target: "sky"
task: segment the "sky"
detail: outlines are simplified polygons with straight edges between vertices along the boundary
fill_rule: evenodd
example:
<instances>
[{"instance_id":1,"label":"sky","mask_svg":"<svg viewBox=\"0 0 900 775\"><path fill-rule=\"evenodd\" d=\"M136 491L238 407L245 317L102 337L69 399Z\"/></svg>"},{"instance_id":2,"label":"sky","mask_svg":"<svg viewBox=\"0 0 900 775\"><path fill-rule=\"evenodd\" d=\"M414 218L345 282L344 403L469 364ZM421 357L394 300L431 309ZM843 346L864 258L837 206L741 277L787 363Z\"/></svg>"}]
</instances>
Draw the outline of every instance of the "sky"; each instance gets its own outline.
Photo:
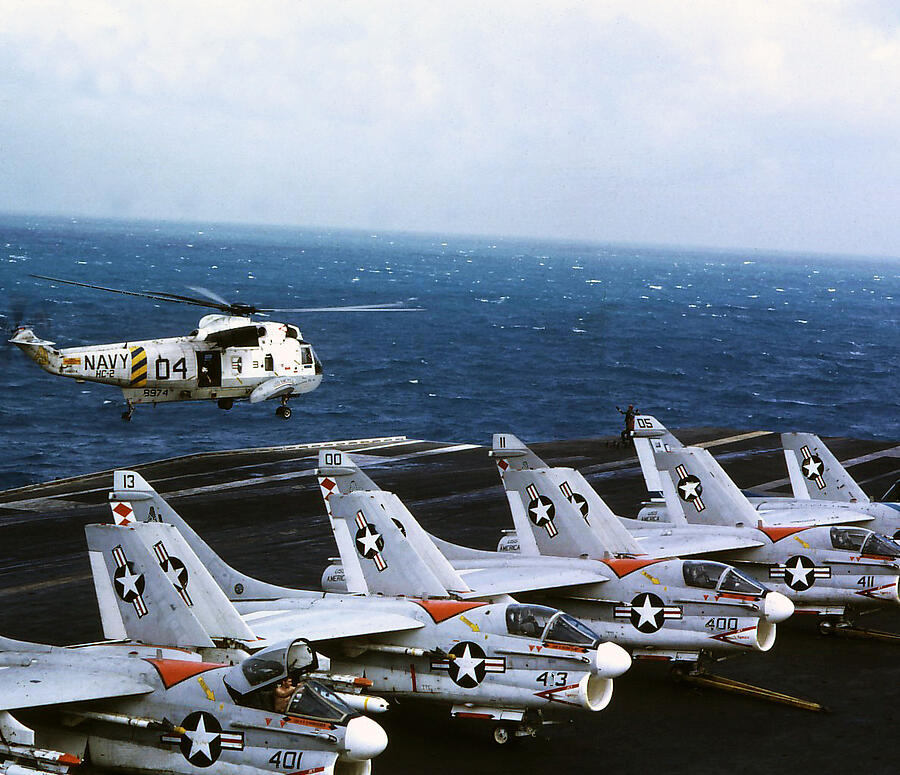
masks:
<instances>
[{"instance_id":1,"label":"sky","mask_svg":"<svg viewBox=\"0 0 900 775\"><path fill-rule=\"evenodd\" d=\"M380 2L306 2L295 0L139 2L0 0L0 212L281 224L373 230L535 236L626 242L900 256L900 6L892 2L717 0L618 2Z\"/></svg>"}]
</instances>

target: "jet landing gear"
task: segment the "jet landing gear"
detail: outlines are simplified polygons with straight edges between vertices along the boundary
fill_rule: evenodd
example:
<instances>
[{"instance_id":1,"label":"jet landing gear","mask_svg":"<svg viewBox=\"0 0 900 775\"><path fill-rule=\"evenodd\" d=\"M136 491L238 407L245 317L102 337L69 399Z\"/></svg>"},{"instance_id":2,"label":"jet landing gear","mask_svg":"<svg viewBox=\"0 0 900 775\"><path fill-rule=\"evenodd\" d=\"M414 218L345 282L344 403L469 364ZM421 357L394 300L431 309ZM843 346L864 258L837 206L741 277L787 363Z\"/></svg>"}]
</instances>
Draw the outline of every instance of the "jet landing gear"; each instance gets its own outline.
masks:
<instances>
[{"instance_id":1,"label":"jet landing gear","mask_svg":"<svg viewBox=\"0 0 900 775\"><path fill-rule=\"evenodd\" d=\"M697 663L686 664L682 663L672 667L671 673L673 678L676 682L689 684L704 688L709 688L784 705L811 712L826 713L830 711L827 707L817 702L785 694L751 684L741 682L722 676L708 673Z\"/></svg>"},{"instance_id":2,"label":"jet landing gear","mask_svg":"<svg viewBox=\"0 0 900 775\"><path fill-rule=\"evenodd\" d=\"M121 418L124 421L130 421L132 416L134 412L134 404L129 398L126 402L126 410L122 413Z\"/></svg>"},{"instance_id":3,"label":"jet landing gear","mask_svg":"<svg viewBox=\"0 0 900 775\"><path fill-rule=\"evenodd\" d=\"M281 396L281 405L276 408L275 415L285 420L291 419L292 411L287 404L288 400L288 396Z\"/></svg>"}]
</instances>

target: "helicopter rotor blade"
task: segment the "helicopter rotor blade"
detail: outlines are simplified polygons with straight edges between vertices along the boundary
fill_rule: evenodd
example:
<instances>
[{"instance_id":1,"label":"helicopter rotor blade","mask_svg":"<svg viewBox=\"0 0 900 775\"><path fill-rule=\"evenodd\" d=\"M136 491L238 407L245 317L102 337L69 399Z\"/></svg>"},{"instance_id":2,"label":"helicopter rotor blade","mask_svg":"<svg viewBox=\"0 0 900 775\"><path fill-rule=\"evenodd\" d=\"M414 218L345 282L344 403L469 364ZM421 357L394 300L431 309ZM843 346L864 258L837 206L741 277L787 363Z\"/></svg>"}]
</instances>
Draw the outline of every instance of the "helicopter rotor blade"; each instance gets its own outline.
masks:
<instances>
[{"instance_id":1,"label":"helicopter rotor blade","mask_svg":"<svg viewBox=\"0 0 900 775\"><path fill-rule=\"evenodd\" d=\"M131 291L58 278L33 274L32 277L53 282L117 293L131 296L147 298L154 300L188 304L222 310L229 310L231 305L221 305L211 301L173 294L158 292L145 292Z\"/></svg>"},{"instance_id":2,"label":"helicopter rotor blade","mask_svg":"<svg viewBox=\"0 0 900 775\"><path fill-rule=\"evenodd\" d=\"M188 288L199 293L204 296L226 307L231 308L232 304L225 299L220 295L209 289L199 286L188 286Z\"/></svg>"},{"instance_id":3,"label":"helicopter rotor blade","mask_svg":"<svg viewBox=\"0 0 900 775\"><path fill-rule=\"evenodd\" d=\"M338 312L408 312L423 311L423 308L400 307L401 301L394 304L358 305L327 307L289 308L260 308L257 312L278 312L301 313Z\"/></svg>"}]
</instances>

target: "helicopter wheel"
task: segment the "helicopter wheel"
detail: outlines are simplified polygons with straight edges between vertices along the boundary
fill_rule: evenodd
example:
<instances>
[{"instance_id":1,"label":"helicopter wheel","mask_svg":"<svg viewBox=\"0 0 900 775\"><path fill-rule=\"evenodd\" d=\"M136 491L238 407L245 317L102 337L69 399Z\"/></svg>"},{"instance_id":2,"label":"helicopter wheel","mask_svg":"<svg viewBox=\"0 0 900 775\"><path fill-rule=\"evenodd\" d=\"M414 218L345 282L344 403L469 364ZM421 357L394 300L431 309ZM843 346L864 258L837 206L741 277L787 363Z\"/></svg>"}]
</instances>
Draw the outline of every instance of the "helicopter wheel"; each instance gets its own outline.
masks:
<instances>
[{"instance_id":1,"label":"helicopter wheel","mask_svg":"<svg viewBox=\"0 0 900 775\"><path fill-rule=\"evenodd\" d=\"M292 410L287 405L277 407L275 411L276 415L281 418L286 420L290 418L292 414Z\"/></svg>"},{"instance_id":2,"label":"helicopter wheel","mask_svg":"<svg viewBox=\"0 0 900 775\"><path fill-rule=\"evenodd\" d=\"M127 409L122 413L121 417L123 421L130 421L131 417L134 412L134 405L130 400L126 402Z\"/></svg>"},{"instance_id":3,"label":"helicopter wheel","mask_svg":"<svg viewBox=\"0 0 900 775\"><path fill-rule=\"evenodd\" d=\"M233 408L234 402L232 398L221 398L223 399L218 399L217 404L218 408L225 410L229 410Z\"/></svg>"}]
</instances>

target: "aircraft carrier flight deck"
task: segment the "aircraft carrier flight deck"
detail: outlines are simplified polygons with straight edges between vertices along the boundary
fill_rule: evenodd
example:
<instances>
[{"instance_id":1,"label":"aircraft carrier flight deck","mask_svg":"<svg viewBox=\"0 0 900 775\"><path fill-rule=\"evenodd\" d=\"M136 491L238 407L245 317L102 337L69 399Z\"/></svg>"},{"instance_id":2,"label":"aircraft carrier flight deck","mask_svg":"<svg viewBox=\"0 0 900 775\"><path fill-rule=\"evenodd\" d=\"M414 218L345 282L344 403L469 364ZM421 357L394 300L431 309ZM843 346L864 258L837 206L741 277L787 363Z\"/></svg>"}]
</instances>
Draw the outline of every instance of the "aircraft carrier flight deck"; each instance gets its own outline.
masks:
<instances>
[{"instance_id":1,"label":"aircraft carrier flight deck","mask_svg":"<svg viewBox=\"0 0 900 775\"><path fill-rule=\"evenodd\" d=\"M895 738L900 715L900 642L819 635L813 623L793 620L779 626L778 640L771 652L737 657L711 667L718 674L824 704L830 712L816 713L673 682L664 665L638 663L616 682L614 699L605 711L548 729L546 737L501 747L491 744L487 733L441 734L460 722L422 723L419 716L400 707L382 718L392 742L374 767L379 772L533 772L610 767L625 772L754 772L780 770L832 772L861 765L868 774L896 771ZM396 493L426 529L440 537L477 548L495 549L502 530L513 526L495 465L482 446L393 437L208 453L134 466L228 563L246 573L277 584L318 589L324 568L337 553L314 474L319 447L331 445L348 452L382 488ZM94 641L102 638L83 530L85 524L108 521L107 493L113 483L111 470L0 492L0 633L7 637L63 644ZM617 514L634 517L646 492L634 449L611 437L529 444L549 464L578 468ZM717 428L677 429L683 443L706 446L741 488L771 494L791 493L778 433ZM877 499L900 477L900 444L828 437L827 444L868 494ZM900 608L864 617L861 627L900 633Z\"/></svg>"}]
</instances>

